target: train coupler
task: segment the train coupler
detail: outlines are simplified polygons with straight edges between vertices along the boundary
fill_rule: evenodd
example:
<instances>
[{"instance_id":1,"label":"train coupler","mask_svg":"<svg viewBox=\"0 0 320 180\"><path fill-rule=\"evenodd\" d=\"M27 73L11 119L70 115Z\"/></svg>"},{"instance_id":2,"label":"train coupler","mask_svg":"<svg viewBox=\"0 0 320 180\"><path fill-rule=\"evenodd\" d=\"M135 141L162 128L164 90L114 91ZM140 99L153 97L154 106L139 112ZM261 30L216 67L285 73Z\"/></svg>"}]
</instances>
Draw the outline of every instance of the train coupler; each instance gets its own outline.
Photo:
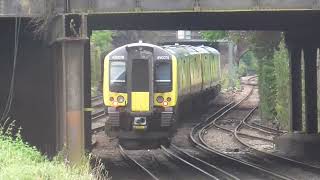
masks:
<instances>
[{"instance_id":1,"label":"train coupler","mask_svg":"<svg viewBox=\"0 0 320 180\"><path fill-rule=\"evenodd\" d=\"M146 117L134 117L133 125L133 129L139 131L143 131L147 130L147 122Z\"/></svg>"}]
</instances>

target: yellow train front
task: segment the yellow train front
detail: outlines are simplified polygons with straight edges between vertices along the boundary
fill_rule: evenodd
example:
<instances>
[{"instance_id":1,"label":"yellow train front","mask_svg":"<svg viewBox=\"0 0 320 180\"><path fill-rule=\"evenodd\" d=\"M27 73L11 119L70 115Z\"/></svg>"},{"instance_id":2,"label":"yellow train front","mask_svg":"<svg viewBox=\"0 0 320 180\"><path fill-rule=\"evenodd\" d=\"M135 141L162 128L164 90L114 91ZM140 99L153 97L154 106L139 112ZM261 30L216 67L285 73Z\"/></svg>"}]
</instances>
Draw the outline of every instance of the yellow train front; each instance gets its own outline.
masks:
<instances>
[{"instance_id":1,"label":"yellow train front","mask_svg":"<svg viewBox=\"0 0 320 180\"><path fill-rule=\"evenodd\" d=\"M170 138L173 134L175 130L175 125L180 113L187 109L184 104L196 104L195 100L200 103L199 99L204 100L211 94L217 93L217 82L213 83L213 79L211 75L213 66L209 62L208 67L204 67L205 60L214 59L212 53L204 48L197 47L190 53L190 47L177 46L163 47L145 43L133 43L118 48L109 53L104 59L103 97L107 113L106 127L105 131L109 137L119 137L119 142L126 148L148 148L157 147L161 144L170 144ZM200 53L198 48L202 49Z\"/></svg>"}]
</instances>

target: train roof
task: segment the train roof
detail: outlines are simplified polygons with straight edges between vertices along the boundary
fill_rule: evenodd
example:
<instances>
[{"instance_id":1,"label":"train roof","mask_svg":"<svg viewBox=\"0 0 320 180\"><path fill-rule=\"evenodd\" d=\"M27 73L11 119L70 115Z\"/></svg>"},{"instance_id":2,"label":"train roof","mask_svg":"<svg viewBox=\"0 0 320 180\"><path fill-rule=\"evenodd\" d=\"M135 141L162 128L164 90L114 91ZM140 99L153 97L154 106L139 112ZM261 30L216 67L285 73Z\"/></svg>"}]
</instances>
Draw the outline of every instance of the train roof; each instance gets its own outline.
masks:
<instances>
[{"instance_id":1,"label":"train roof","mask_svg":"<svg viewBox=\"0 0 320 180\"><path fill-rule=\"evenodd\" d=\"M200 47L205 49L214 54L220 55L220 52L214 48L213 48L209 46L205 46L204 45L200 46Z\"/></svg>"},{"instance_id":2,"label":"train roof","mask_svg":"<svg viewBox=\"0 0 320 180\"><path fill-rule=\"evenodd\" d=\"M162 47L152 44L140 42L136 43L132 43L121 46L111 51L110 54L124 48L128 47L143 46L156 48L163 49Z\"/></svg>"},{"instance_id":3,"label":"train roof","mask_svg":"<svg viewBox=\"0 0 320 180\"><path fill-rule=\"evenodd\" d=\"M207 46L199 46L183 45L179 45L175 44L177 45L173 45L161 46L170 53L176 55L183 55L188 56L186 55L201 54L209 54L220 55L220 53L214 48Z\"/></svg>"},{"instance_id":4,"label":"train roof","mask_svg":"<svg viewBox=\"0 0 320 180\"><path fill-rule=\"evenodd\" d=\"M123 51L127 47L135 47L140 46L151 47L156 49L159 51L164 51L170 54L180 56L185 56L199 54L206 53L210 53L218 55L220 54L216 49L208 46L201 46L181 45L177 45L179 44L171 45L159 46L154 44L139 42L137 43L133 43L124 45L117 48L110 52L109 54L112 54Z\"/></svg>"}]
</instances>

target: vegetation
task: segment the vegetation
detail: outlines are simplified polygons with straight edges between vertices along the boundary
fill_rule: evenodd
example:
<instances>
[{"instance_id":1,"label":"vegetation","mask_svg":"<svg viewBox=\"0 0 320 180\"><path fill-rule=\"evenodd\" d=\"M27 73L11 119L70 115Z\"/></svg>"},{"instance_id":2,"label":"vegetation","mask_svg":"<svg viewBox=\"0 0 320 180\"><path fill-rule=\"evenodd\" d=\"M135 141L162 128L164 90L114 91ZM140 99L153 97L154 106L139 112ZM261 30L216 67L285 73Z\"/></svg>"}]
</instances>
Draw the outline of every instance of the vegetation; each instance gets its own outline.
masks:
<instances>
[{"instance_id":1,"label":"vegetation","mask_svg":"<svg viewBox=\"0 0 320 180\"><path fill-rule=\"evenodd\" d=\"M210 41L214 41L226 38L227 36L227 32L225 31L203 31L202 33L201 31L201 36L202 38Z\"/></svg>"},{"instance_id":2,"label":"vegetation","mask_svg":"<svg viewBox=\"0 0 320 180\"><path fill-rule=\"evenodd\" d=\"M272 120L273 120L276 114L275 107L276 101L275 103L276 97L276 86L275 82L276 78L274 74L274 71L275 67L272 58L263 57L263 58L258 61L258 72L259 82L258 87L259 85L260 104L259 108L263 119Z\"/></svg>"},{"instance_id":3,"label":"vegetation","mask_svg":"<svg viewBox=\"0 0 320 180\"><path fill-rule=\"evenodd\" d=\"M91 42L93 43L95 47L100 49L102 51L106 51L111 49L111 45L112 37L113 33L110 31L106 30L102 30L100 31L93 31L91 38Z\"/></svg>"},{"instance_id":4,"label":"vegetation","mask_svg":"<svg viewBox=\"0 0 320 180\"><path fill-rule=\"evenodd\" d=\"M103 52L110 51L112 47L112 37L113 33L110 31L104 30L102 31L93 31L91 38L91 85L92 89L91 91L93 96L97 95L101 84L101 78L102 74L101 67L102 62L101 61L101 56Z\"/></svg>"},{"instance_id":5,"label":"vegetation","mask_svg":"<svg viewBox=\"0 0 320 180\"><path fill-rule=\"evenodd\" d=\"M289 81L289 76L288 53L284 42L284 38L282 37L280 32L264 32L262 31L258 32L248 31L244 32L240 31L231 31L223 33L218 31L211 31L202 33L204 38L213 41L217 38L221 38L228 39L236 44L237 51L235 57L235 64L238 64L237 70L237 74L239 77L252 74L252 73L256 72L259 78L260 110L262 119L274 121L275 117L279 120L280 126L285 129L288 129L289 116L288 115ZM223 71L223 76L229 76L229 73ZM225 77L223 77L223 83L227 83Z\"/></svg>"},{"instance_id":6,"label":"vegetation","mask_svg":"<svg viewBox=\"0 0 320 180\"><path fill-rule=\"evenodd\" d=\"M282 128L288 129L289 125L288 121L289 119L288 109L289 97L289 59L287 50L283 41L282 41L279 46L279 50L275 52L273 60L274 60L275 68L276 90L277 90L276 95L276 104L275 108L277 116L277 118Z\"/></svg>"},{"instance_id":7,"label":"vegetation","mask_svg":"<svg viewBox=\"0 0 320 180\"><path fill-rule=\"evenodd\" d=\"M243 55L239 64L238 70L238 74L240 77L250 75L256 74L256 72L258 68L258 64L257 59L254 55L252 51L247 51L247 53Z\"/></svg>"},{"instance_id":8,"label":"vegetation","mask_svg":"<svg viewBox=\"0 0 320 180\"><path fill-rule=\"evenodd\" d=\"M0 179L4 179L8 180L12 179L35 179L70 180L80 180L103 179L103 177L100 173L102 172L103 166L98 166L94 169L91 169L88 159L84 159L79 165L73 166L65 164L62 158L57 157L50 161L45 157L41 155L39 151L37 151L35 147L31 147L28 143L23 142L19 132L15 135L12 134L12 126L8 126L10 127L6 130L2 127L0 127Z\"/></svg>"},{"instance_id":9,"label":"vegetation","mask_svg":"<svg viewBox=\"0 0 320 180\"><path fill-rule=\"evenodd\" d=\"M222 67L222 81L221 81L223 89L240 89L240 78L238 77L244 76L250 74L254 74L257 68L257 64L256 59L254 55L250 50L248 38L250 40L252 32L244 31L204 31L200 33L202 37L207 40L213 42L221 40L227 40L232 43L231 47L227 48L232 48L231 52L234 59L231 65L228 61L227 66Z\"/></svg>"}]
</instances>

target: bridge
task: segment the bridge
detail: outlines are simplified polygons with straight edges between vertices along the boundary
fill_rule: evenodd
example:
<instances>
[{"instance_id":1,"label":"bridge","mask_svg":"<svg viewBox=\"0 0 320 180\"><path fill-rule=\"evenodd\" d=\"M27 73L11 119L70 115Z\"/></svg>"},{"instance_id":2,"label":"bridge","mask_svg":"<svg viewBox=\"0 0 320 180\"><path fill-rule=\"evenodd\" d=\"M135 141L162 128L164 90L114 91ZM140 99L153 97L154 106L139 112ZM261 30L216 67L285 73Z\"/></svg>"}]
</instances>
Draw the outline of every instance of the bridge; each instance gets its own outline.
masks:
<instances>
[{"instance_id":1,"label":"bridge","mask_svg":"<svg viewBox=\"0 0 320 180\"><path fill-rule=\"evenodd\" d=\"M0 12L1 16L8 17L23 16L28 17L45 15L52 10L58 13L66 13L66 12L95 14L128 13L149 13L160 12L164 13L175 12L237 12L241 11L245 12L260 11L301 11L320 10L320 4L319 0L306 0L304 1L296 0L241 0L243 1L229 0L222 1L218 0L179 0L175 1L169 0L120 0L116 1L110 0L27 0L19 1L1 0L0 3L1 7Z\"/></svg>"},{"instance_id":2,"label":"bridge","mask_svg":"<svg viewBox=\"0 0 320 180\"><path fill-rule=\"evenodd\" d=\"M18 120L18 124L24 127L24 135L32 144L36 145L49 154L53 154L66 145L70 153L70 158L76 160L83 153L85 148L90 150L91 138L90 131L91 127L90 114L86 109L91 107L90 86L90 47L88 41L92 31L104 29L117 30L176 30L180 29L201 30L272 30L285 31L287 43L290 53L291 81L290 115L291 119L291 131L302 131L301 54L303 49L306 69L305 76L306 108L306 134L314 134L318 132L317 109L317 86L316 51L320 46L319 23L315 23L320 19L320 0L192 0L31 0L0 0L0 35L1 39L0 46L0 75L1 84L0 93L0 102L5 102L7 95L10 91L11 66L14 62L14 49L17 45L14 41L15 37L19 37L15 88L14 92L15 96L12 111L13 117ZM75 33L70 25L71 21L74 21ZM1 106L0 113L5 108Z\"/></svg>"},{"instance_id":3,"label":"bridge","mask_svg":"<svg viewBox=\"0 0 320 180\"><path fill-rule=\"evenodd\" d=\"M120 0L116 1L110 0L29 0L18 1L0 0L0 17L41 17L46 18L63 14L85 14L88 18L88 27L95 29L155 29L159 30L166 29L196 29L201 30L206 29L265 30L286 30L291 28L315 26L314 21L318 16L318 11L320 8L320 4L319 0L306 0L302 1L298 0L244 0L240 1L232 0L227 0L223 1L217 0L180 0L176 1L168 0Z\"/></svg>"}]
</instances>

